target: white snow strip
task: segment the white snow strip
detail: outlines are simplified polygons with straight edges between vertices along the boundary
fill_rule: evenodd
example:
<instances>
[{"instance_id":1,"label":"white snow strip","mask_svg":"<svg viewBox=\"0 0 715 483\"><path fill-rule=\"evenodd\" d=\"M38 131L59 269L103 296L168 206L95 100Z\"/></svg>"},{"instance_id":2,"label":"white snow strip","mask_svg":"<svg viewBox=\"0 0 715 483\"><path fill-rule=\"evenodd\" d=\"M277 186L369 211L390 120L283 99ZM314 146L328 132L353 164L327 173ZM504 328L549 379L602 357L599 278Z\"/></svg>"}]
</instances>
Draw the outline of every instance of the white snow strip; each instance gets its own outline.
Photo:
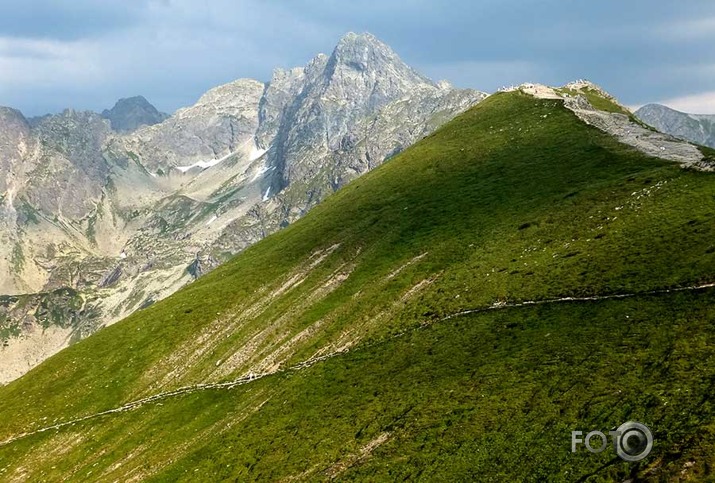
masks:
<instances>
[{"instance_id":1,"label":"white snow strip","mask_svg":"<svg viewBox=\"0 0 715 483\"><path fill-rule=\"evenodd\" d=\"M230 157L235 153L232 152L221 158L208 161L200 161L192 165L188 166L179 166L175 168L179 170L183 173L185 173L190 170L194 168L199 168L206 169L214 166L224 161Z\"/></svg>"},{"instance_id":2,"label":"white snow strip","mask_svg":"<svg viewBox=\"0 0 715 483\"><path fill-rule=\"evenodd\" d=\"M206 224L206 226L208 226L213 223L213 222L217 220L218 217L215 214Z\"/></svg>"},{"instance_id":3,"label":"white snow strip","mask_svg":"<svg viewBox=\"0 0 715 483\"><path fill-rule=\"evenodd\" d=\"M254 145L249 156L249 162L252 162L258 159L266 153L268 151L265 149L260 149L256 146Z\"/></svg>"},{"instance_id":4,"label":"white snow strip","mask_svg":"<svg viewBox=\"0 0 715 483\"><path fill-rule=\"evenodd\" d=\"M155 178L158 176L156 173L150 173L151 176Z\"/></svg>"},{"instance_id":5,"label":"white snow strip","mask_svg":"<svg viewBox=\"0 0 715 483\"><path fill-rule=\"evenodd\" d=\"M264 196L263 197L262 201L266 201L268 200L271 188L272 187L268 187L268 188Z\"/></svg>"},{"instance_id":6,"label":"white snow strip","mask_svg":"<svg viewBox=\"0 0 715 483\"><path fill-rule=\"evenodd\" d=\"M270 170L268 167L264 166L262 166L256 173L251 180L251 182L258 180L263 175Z\"/></svg>"},{"instance_id":7,"label":"white snow strip","mask_svg":"<svg viewBox=\"0 0 715 483\"><path fill-rule=\"evenodd\" d=\"M197 168L206 169L216 165L236 154L244 148L250 143L253 145L249 154L249 162L252 162L262 157L267 151L267 149L260 149L255 143L255 139L249 139L234 151L219 159L214 159L207 161L200 161L192 165L186 166L180 166L174 167L183 173L185 173L192 169Z\"/></svg>"}]
</instances>

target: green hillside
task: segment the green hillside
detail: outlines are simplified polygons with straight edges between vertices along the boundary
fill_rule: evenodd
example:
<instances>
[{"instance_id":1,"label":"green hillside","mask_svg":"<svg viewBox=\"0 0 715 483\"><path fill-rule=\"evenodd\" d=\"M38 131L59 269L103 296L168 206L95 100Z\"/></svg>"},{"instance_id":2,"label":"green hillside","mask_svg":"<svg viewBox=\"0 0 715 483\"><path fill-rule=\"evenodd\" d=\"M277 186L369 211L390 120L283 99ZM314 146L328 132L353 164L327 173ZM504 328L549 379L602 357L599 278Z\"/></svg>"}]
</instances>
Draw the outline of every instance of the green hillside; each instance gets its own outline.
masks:
<instances>
[{"instance_id":1,"label":"green hillside","mask_svg":"<svg viewBox=\"0 0 715 483\"><path fill-rule=\"evenodd\" d=\"M702 478L714 461L713 416L715 289L666 291L715 282L715 176L649 158L581 122L557 100L540 100L516 92L494 95L402 154L333 195L299 222L270 237L182 291L69 348L0 391L0 441L118 407L149 396L187 386L267 375L241 385L190 392L14 440L0 447L0 480L106 480L153 479L165 481L366 479L537 481L639 477L647 479ZM622 463L612 451L570 453L571 430L612 429L631 418L651 426L657 440L652 455L638 463ZM326 354L331 356L302 368L288 369ZM607 299L547 302L564 297ZM512 307L527 300L547 303Z\"/></svg>"}]
</instances>

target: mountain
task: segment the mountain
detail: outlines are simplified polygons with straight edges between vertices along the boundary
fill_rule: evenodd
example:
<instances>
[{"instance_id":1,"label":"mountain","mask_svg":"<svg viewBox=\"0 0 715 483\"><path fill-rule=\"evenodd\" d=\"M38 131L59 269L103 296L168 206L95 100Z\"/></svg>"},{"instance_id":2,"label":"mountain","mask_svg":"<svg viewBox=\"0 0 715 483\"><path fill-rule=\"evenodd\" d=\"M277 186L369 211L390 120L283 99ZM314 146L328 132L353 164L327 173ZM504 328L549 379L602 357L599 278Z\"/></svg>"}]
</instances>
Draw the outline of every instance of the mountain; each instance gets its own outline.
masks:
<instances>
[{"instance_id":1,"label":"mountain","mask_svg":"<svg viewBox=\"0 0 715 483\"><path fill-rule=\"evenodd\" d=\"M110 126L114 131L128 133L132 132L143 126L150 126L160 123L169 117L168 115L160 112L142 96L137 96L129 98L123 98L118 101L113 108L102 112L102 117L110 121Z\"/></svg>"},{"instance_id":2,"label":"mountain","mask_svg":"<svg viewBox=\"0 0 715 483\"><path fill-rule=\"evenodd\" d=\"M591 83L577 82L557 89L529 84L495 94L333 194L302 217L171 296L67 348L0 391L0 474L6 480L305 481L327 480L528 481L633 481L706 480L712 473L715 438L710 430L713 413L715 290L714 160L709 151L642 127L616 100ZM651 427L655 441L651 455L636 464L619 460L610 446L600 454L570 450L572 431L612 430L630 419ZM311 170L310 163L267 179L261 190Z\"/></svg>"},{"instance_id":3,"label":"mountain","mask_svg":"<svg viewBox=\"0 0 715 483\"><path fill-rule=\"evenodd\" d=\"M715 115L702 115L688 114L674 110L662 105L654 104L649 104L642 107L635 112L635 115L645 123L652 126L660 131L698 144L715 148Z\"/></svg>"},{"instance_id":4,"label":"mountain","mask_svg":"<svg viewBox=\"0 0 715 483\"><path fill-rule=\"evenodd\" d=\"M277 69L268 83L243 78L209 90L191 107L183 108L161 122L133 129L148 120L157 121L156 111L142 97L123 100L103 115L72 110L27 121L17 110L0 110L0 166L4 175L0 185L0 239L0 290L11 302L0 307L0 384L14 379L64 347L163 298L272 233L295 222L328 195L392 157L485 97L484 93L433 82L410 68L386 45L368 33L344 35L330 55L318 55L303 68ZM37 308L43 304L54 307L49 319Z\"/></svg>"}]
</instances>

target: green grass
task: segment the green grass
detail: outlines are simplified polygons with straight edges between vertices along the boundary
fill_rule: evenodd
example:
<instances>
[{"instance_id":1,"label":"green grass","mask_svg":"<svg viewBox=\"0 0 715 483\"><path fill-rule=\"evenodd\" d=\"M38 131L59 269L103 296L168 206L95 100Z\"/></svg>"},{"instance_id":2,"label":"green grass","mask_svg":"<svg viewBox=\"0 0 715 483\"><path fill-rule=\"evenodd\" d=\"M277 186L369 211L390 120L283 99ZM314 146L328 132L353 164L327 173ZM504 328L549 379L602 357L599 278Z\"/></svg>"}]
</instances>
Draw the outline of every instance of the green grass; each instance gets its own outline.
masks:
<instances>
[{"instance_id":1,"label":"green grass","mask_svg":"<svg viewBox=\"0 0 715 483\"><path fill-rule=\"evenodd\" d=\"M17 241L13 246L11 254L11 262L13 269L16 273L20 273L23 271L26 261L22 247L22 245Z\"/></svg>"},{"instance_id":2,"label":"green grass","mask_svg":"<svg viewBox=\"0 0 715 483\"><path fill-rule=\"evenodd\" d=\"M591 88L583 88L578 90L565 88L559 88L561 89L556 89L559 93L573 96L584 95L591 105L595 108L602 111L614 113L631 114L616 102L604 96L596 90Z\"/></svg>"},{"instance_id":3,"label":"green grass","mask_svg":"<svg viewBox=\"0 0 715 483\"><path fill-rule=\"evenodd\" d=\"M86 236L90 243L96 246L97 242L96 241L96 228L95 226L97 222L98 217L100 216L100 212L96 210L87 220L87 226L85 232Z\"/></svg>"},{"instance_id":4,"label":"green grass","mask_svg":"<svg viewBox=\"0 0 715 483\"><path fill-rule=\"evenodd\" d=\"M43 329L47 329L53 326L78 329L80 320L79 314L82 309L84 302L76 290L69 288L62 288L52 291L29 295L11 296L0 296L0 342L19 337L27 328L23 332L23 324L28 324L33 319ZM87 319L91 320L92 312L86 312Z\"/></svg>"},{"instance_id":5,"label":"green grass","mask_svg":"<svg viewBox=\"0 0 715 483\"><path fill-rule=\"evenodd\" d=\"M698 146L698 148L701 152L705 158L706 161L710 163L715 163L715 149L709 147L703 146Z\"/></svg>"},{"instance_id":6,"label":"green grass","mask_svg":"<svg viewBox=\"0 0 715 483\"><path fill-rule=\"evenodd\" d=\"M306 479L325 479L334 475L368 481L422 480L427 481L573 481L598 469L600 480L623 480L632 476L667 478L679 476L684 461L697 461L686 473L701 478L713 449L713 408L709 400L715 385L715 366L699 364L715 357L715 290L700 293L653 296L624 300L504 310L437 323L396 338L366 346L303 371L279 374L230 391L213 390L172 399L131 412L28 438L1 452L6 469L18 466L25 461L44 460L38 478L51 480L70 475L75 479L98 477L108 481L136 474L153 474L156 481L273 481L303 474ZM646 423L655 434L655 458L636 464L614 461L612 450L596 455L570 452L571 430L610 429L631 418ZM68 453L44 455L44 448L59 445L72 440ZM386 440L363 459L355 457L382 434ZM128 458L120 469L105 470L122 458Z\"/></svg>"},{"instance_id":7,"label":"green grass","mask_svg":"<svg viewBox=\"0 0 715 483\"><path fill-rule=\"evenodd\" d=\"M697 460L691 471L704 471L710 466L709 405L683 399L698 414L685 425L676 404L663 409L638 395L659 390L673 398L677 389L702 396L710 386L711 294L679 295L514 310L459 319L418 330L425 323L464 309L488 306L495 302L645 291L715 281L715 196L713 176L647 157L584 124L557 101L538 100L517 92L494 95L419 143L334 194L299 221L256 245L180 292L67 349L0 392L0 438L111 408L139 397L189 384L230 379L252 370L295 364L318 353L355 343L354 351L300 373L272 376L229 392L197 394L0 447L0 471L10 474L21 466L37 479L53 479L72 470L74 479L92 479L134 452L130 461L106 474L106 479L127 479L133 469L165 479L275 479L311 470L306 479L327 479L333 465L344 469L341 476L371 480L440 479L562 479L596 470L608 457L568 454L570 429L608 429L628 416L656 426L659 442L653 456L639 466L611 465L599 473L604 479L638 472L655 479L665 471L679 472L692 453ZM367 458L355 457L356 451L385 431L392 435ZM319 252L338 246L318 264ZM615 380L621 393L608 391ZM629 325L624 314L639 322ZM612 408L623 397L624 407Z\"/></svg>"},{"instance_id":8,"label":"green grass","mask_svg":"<svg viewBox=\"0 0 715 483\"><path fill-rule=\"evenodd\" d=\"M39 212L31 205L27 201L23 200L19 203L18 211L27 222L32 223L36 225L40 223L38 218Z\"/></svg>"},{"instance_id":9,"label":"green grass","mask_svg":"<svg viewBox=\"0 0 715 483\"><path fill-rule=\"evenodd\" d=\"M613 99L606 96L602 93L595 89L586 87L581 89L558 88L556 90L559 94L572 96L583 95L593 107L599 110L611 113L622 114L626 115L633 122L648 130L657 131L656 129L643 122L627 109Z\"/></svg>"},{"instance_id":10,"label":"green grass","mask_svg":"<svg viewBox=\"0 0 715 483\"><path fill-rule=\"evenodd\" d=\"M61 288L45 294L40 294L40 300L35 311L35 317L45 330L51 326L58 326L64 328L76 327L78 323L78 319L77 315L83 304L83 299L75 290L68 288Z\"/></svg>"}]
</instances>

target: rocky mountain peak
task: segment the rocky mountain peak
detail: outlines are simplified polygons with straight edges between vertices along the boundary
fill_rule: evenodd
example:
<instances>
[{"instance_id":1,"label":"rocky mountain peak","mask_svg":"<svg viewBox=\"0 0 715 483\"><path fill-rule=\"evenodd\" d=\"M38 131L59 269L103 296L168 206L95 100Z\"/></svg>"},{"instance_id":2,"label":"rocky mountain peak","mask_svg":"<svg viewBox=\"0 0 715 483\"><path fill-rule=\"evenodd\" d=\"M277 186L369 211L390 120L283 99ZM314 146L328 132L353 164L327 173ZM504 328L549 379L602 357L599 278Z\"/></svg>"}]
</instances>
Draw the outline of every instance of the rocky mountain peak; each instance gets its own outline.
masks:
<instances>
[{"instance_id":1,"label":"rocky mountain peak","mask_svg":"<svg viewBox=\"0 0 715 483\"><path fill-rule=\"evenodd\" d=\"M350 71L367 75L374 79L384 76L400 79L404 82L419 84L424 83L435 85L430 79L418 73L402 61L400 57L387 45L369 33L358 34L351 32L342 37L335 48L328 62L328 68L332 74Z\"/></svg>"},{"instance_id":2,"label":"rocky mountain peak","mask_svg":"<svg viewBox=\"0 0 715 483\"><path fill-rule=\"evenodd\" d=\"M140 127L157 124L165 120L168 116L160 112L142 96L136 96L128 98L123 98L118 101L111 110L103 110L102 117L109 120L111 126L114 131L125 133L134 131Z\"/></svg>"},{"instance_id":3,"label":"rocky mountain peak","mask_svg":"<svg viewBox=\"0 0 715 483\"><path fill-rule=\"evenodd\" d=\"M7 135L13 132L21 131L25 132L29 130L29 123L22 113L18 110L12 108L0 106L0 140L3 136L3 134Z\"/></svg>"},{"instance_id":4,"label":"rocky mountain peak","mask_svg":"<svg viewBox=\"0 0 715 483\"><path fill-rule=\"evenodd\" d=\"M270 192L276 193L293 183L306 182L322 170L322 161L327 154L349 152L360 143L368 124L363 125L361 131L356 124L372 122L375 116L393 103L414 100L415 115L424 115L440 108L438 99L446 96L455 89L447 84L438 85L409 67L390 47L369 33L356 34L351 32L341 38L329 57L321 54L312 59L302 71L276 71L262 98L260 112L261 125L256 138L261 147L273 146L268 155L269 165L277 169L271 173ZM359 155L361 159L348 169L354 173L361 173L403 147L404 142L396 142L388 148L381 142L369 142L365 138L362 144L370 146L371 153L364 152ZM464 108L482 98L481 93L471 92L464 95ZM345 182L342 176L334 176L328 185L335 189ZM395 111L409 108L393 106Z\"/></svg>"},{"instance_id":5,"label":"rocky mountain peak","mask_svg":"<svg viewBox=\"0 0 715 483\"><path fill-rule=\"evenodd\" d=\"M353 60L358 61L362 60L364 61L368 60L370 56L378 55L393 60L399 60L399 58L392 48L368 32L359 34L350 32L341 37L334 50L332 55L342 60L348 61Z\"/></svg>"},{"instance_id":6,"label":"rocky mountain peak","mask_svg":"<svg viewBox=\"0 0 715 483\"><path fill-rule=\"evenodd\" d=\"M4 122L3 123L11 121L15 122L18 121L23 121L27 123L23 115L19 110L12 108L8 107L0 106L0 122Z\"/></svg>"},{"instance_id":7,"label":"rocky mountain peak","mask_svg":"<svg viewBox=\"0 0 715 483\"><path fill-rule=\"evenodd\" d=\"M385 44L369 33L357 34L350 31L340 39L333 52L332 57L344 63L352 63L359 70L364 70L371 58L380 57L393 59L397 57L390 47Z\"/></svg>"},{"instance_id":8,"label":"rocky mountain peak","mask_svg":"<svg viewBox=\"0 0 715 483\"><path fill-rule=\"evenodd\" d=\"M208 105L217 108L224 106L230 106L244 103L246 97L254 98L258 93L259 97L265 86L263 83L252 79L239 79L211 89L201 96L194 107Z\"/></svg>"},{"instance_id":9,"label":"rocky mountain peak","mask_svg":"<svg viewBox=\"0 0 715 483\"><path fill-rule=\"evenodd\" d=\"M681 112L663 105L657 104L647 104L638 109L637 112L640 115L646 115L651 114L655 115L676 114L685 114Z\"/></svg>"},{"instance_id":10,"label":"rocky mountain peak","mask_svg":"<svg viewBox=\"0 0 715 483\"><path fill-rule=\"evenodd\" d=\"M715 116L709 115L697 115L681 112L660 104L648 104L637 110L635 114L639 119L662 132L667 133L679 138L710 147L715 147Z\"/></svg>"}]
</instances>

